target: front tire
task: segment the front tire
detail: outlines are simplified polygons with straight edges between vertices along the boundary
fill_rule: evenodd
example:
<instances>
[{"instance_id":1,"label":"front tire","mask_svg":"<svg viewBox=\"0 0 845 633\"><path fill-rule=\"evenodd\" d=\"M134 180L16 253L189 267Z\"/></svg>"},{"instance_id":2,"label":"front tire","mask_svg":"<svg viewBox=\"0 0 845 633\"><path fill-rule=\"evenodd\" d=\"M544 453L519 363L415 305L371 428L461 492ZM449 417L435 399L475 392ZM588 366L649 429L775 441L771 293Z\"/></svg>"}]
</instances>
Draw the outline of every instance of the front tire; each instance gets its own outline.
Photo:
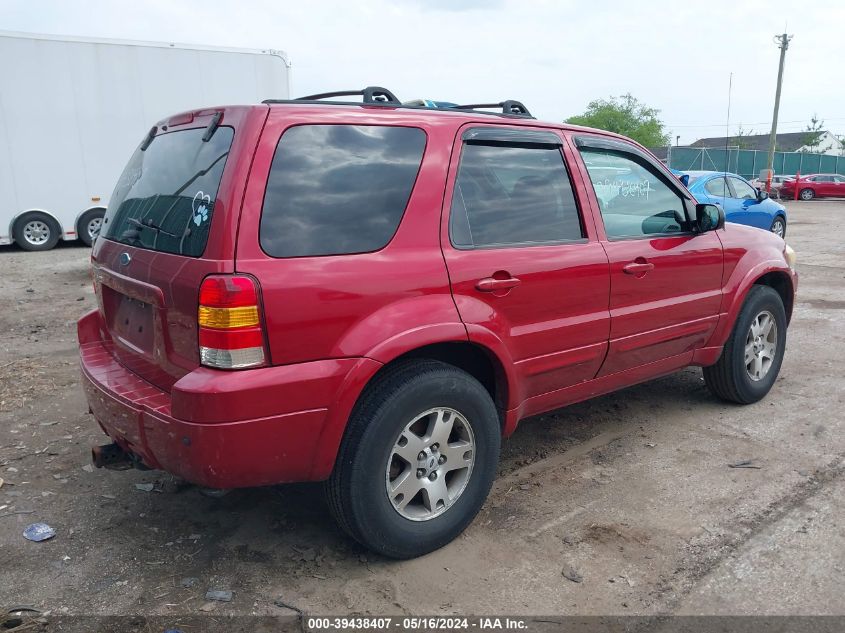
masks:
<instances>
[{"instance_id":1,"label":"front tire","mask_svg":"<svg viewBox=\"0 0 845 633\"><path fill-rule=\"evenodd\" d=\"M771 226L770 231L775 234L782 238L785 238L786 228L786 220L781 216L777 216L773 221Z\"/></svg>"},{"instance_id":2,"label":"front tire","mask_svg":"<svg viewBox=\"0 0 845 633\"><path fill-rule=\"evenodd\" d=\"M780 295L772 287L755 285L748 294L719 360L715 365L703 369L706 384L713 394L724 400L741 404L750 404L758 401L767 395L776 379L783 361L786 339L786 315Z\"/></svg>"},{"instance_id":3,"label":"front tire","mask_svg":"<svg viewBox=\"0 0 845 633\"><path fill-rule=\"evenodd\" d=\"M442 547L459 535L477 515L487 497L497 469L501 438L498 413L488 392L475 378L453 366L433 360L422 359L399 362L368 388L352 413L333 473L325 485L327 502L339 525L359 543L385 556L402 559L417 557Z\"/></svg>"},{"instance_id":4,"label":"front tire","mask_svg":"<svg viewBox=\"0 0 845 633\"><path fill-rule=\"evenodd\" d=\"M807 188L800 190L799 196L802 201L808 201L812 200L815 196L814 190Z\"/></svg>"},{"instance_id":5,"label":"front tire","mask_svg":"<svg viewBox=\"0 0 845 633\"><path fill-rule=\"evenodd\" d=\"M56 220L44 212L31 212L23 215L16 220L13 229L14 240L23 249L29 251L45 251L54 248L59 241L61 229Z\"/></svg>"}]
</instances>

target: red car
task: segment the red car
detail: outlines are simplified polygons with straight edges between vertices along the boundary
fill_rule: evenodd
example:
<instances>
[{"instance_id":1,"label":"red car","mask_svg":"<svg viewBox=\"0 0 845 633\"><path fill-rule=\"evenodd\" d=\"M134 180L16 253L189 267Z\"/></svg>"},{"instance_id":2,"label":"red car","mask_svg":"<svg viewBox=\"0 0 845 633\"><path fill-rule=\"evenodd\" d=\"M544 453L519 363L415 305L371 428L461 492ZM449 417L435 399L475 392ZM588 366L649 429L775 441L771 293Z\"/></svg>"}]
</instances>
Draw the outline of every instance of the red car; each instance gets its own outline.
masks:
<instances>
[{"instance_id":1,"label":"red car","mask_svg":"<svg viewBox=\"0 0 845 633\"><path fill-rule=\"evenodd\" d=\"M835 174L814 174L801 177L796 181L794 177L785 180L780 190L780 198L793 199L797 188L800 200L808 201L818 197L845 197L845 175Z\"/></svg>"},{"instance_id":2,"label":"red car","mask_svg":"<svg viewBox=\"0 0 845 633\"><path fill-rule=\"evenodd\" d=\"M519 102L503 102L493 114L473 106L434 108L404 106L385 89L365 89L362 103L344 104L308 99L184 112L156 124L141 143L119 180L91 257L98 308L80 319L78 329L84 389L94 418L114 443L93 449L96 466L160 468L204 487L228 488L324 480L328 503L341 526L359 542L390 557L415 557L448 543L469 524L484 502L495 475L501 442L525 418L692 366L703 366L706 382L717 397L749 404L767 395L781 367L796 285L794 253L779 236L725 221L720 208L699 203L647 149L608 132L534 120Z\"/></svg>"}]
</instances>

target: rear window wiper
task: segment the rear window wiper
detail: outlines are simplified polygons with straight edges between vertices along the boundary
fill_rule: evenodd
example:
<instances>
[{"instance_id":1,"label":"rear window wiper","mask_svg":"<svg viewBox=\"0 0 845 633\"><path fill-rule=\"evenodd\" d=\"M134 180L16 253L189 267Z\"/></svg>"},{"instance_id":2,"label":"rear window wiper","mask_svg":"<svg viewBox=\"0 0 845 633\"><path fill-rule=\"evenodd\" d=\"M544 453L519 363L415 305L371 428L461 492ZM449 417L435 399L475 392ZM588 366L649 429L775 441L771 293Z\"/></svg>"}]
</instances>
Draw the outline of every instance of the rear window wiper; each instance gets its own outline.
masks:
<instances>
[{"instance_id":1,"label":"rear window wiper","mask_svg":"<svg viewBox=\"0 0 845 633\"><path fill-rule=\"evenodd\" d=\"M170 237L176 238L181 237L165 230L150 219L142 222L134 218L127 218L126 222L138 228L147 228L159 233L165 234Z\"/></svg>"}]
</instances>

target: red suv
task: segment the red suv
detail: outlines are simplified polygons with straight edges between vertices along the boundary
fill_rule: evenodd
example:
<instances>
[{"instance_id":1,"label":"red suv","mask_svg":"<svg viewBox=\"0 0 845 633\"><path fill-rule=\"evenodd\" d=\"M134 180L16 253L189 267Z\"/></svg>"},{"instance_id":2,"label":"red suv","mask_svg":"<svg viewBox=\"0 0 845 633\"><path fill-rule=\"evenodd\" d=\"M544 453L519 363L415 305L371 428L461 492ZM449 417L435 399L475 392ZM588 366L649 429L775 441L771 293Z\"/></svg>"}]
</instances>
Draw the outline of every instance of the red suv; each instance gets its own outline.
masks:
<instances>
[{"instance_id":1,"label":"red suv","mask_svg":"<svg viewBox=\"0 0 845 633\"><path fill-rule=\"evenodd\" d=\"M714 394L732 402L753 403L769 392L781 366L796 285L793 251L774 234L725 222L719 207L700 204L651 153L626 138L598 130L535 121L519 102L485 106L429 108L402 105L387 89L367 88L362 103L323 102L321 94L299 100L199 110L174 116L155 125L132 156L113 195L91 258L99 308L80 319L78 328L83 380L91 412L113 443L93 450L96 466L160 468L204 487L228 488L322 480L333 515L353 538L388 557L413 557L447 544L467 526L482 506L496 472L501 438L513 433L519 420L697 364Z\"/></svg>"},{"instance_id":2,"label":"red suv","mask_svg":"<svg viewBox=\"0 0 845 633\"><path fill-rule=\"evenodd\" d=\"M780 188L780 198L794 199L796 190L798 190L798 197L802 200L808 201L820 197L845 197L845 175L835 174L814 174L801 177L796 181L795 177L791 177L785 180Z\"/></svg>"}]
</instances>

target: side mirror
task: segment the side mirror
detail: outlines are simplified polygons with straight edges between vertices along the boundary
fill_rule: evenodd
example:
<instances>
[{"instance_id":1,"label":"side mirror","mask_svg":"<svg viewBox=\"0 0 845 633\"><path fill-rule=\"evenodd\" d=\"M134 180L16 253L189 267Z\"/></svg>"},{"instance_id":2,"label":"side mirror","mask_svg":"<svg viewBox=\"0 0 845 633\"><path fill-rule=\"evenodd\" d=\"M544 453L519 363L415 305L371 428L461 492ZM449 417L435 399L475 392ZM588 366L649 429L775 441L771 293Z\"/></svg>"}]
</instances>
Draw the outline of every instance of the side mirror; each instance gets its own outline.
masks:
<instances>
[{"instance_id":1,"label":"side mirror","mask_svg":"<svg viewBox=\"0 0 845 633\"><path fill-rule=\"evenodd\" d=\"M769 193L759 188L755 191L757 191L757 202L761 202L769 198Z\"/></svg>"},{"instance_id":2,"label":"side mirror","mask_svg":"<svg viewBox=\"0 0 845 633\"><path fill-rule=\"evenodd\" d=\"M696 226L699 232L702 233L723 228L725 223L725 215L723 209L717 205L709 204L696 204Z\"/></svg>"},{"instance_id":3,"label":"side mirror","mask_svg":"<svg viewBox=\"0 0 845 633\"><path fill-rule=\"evenodd\" d=\"M690 186L689 185L689 174L682 174L679 178L680 182L686 187Z\"/></svg>"}]
</instances>

